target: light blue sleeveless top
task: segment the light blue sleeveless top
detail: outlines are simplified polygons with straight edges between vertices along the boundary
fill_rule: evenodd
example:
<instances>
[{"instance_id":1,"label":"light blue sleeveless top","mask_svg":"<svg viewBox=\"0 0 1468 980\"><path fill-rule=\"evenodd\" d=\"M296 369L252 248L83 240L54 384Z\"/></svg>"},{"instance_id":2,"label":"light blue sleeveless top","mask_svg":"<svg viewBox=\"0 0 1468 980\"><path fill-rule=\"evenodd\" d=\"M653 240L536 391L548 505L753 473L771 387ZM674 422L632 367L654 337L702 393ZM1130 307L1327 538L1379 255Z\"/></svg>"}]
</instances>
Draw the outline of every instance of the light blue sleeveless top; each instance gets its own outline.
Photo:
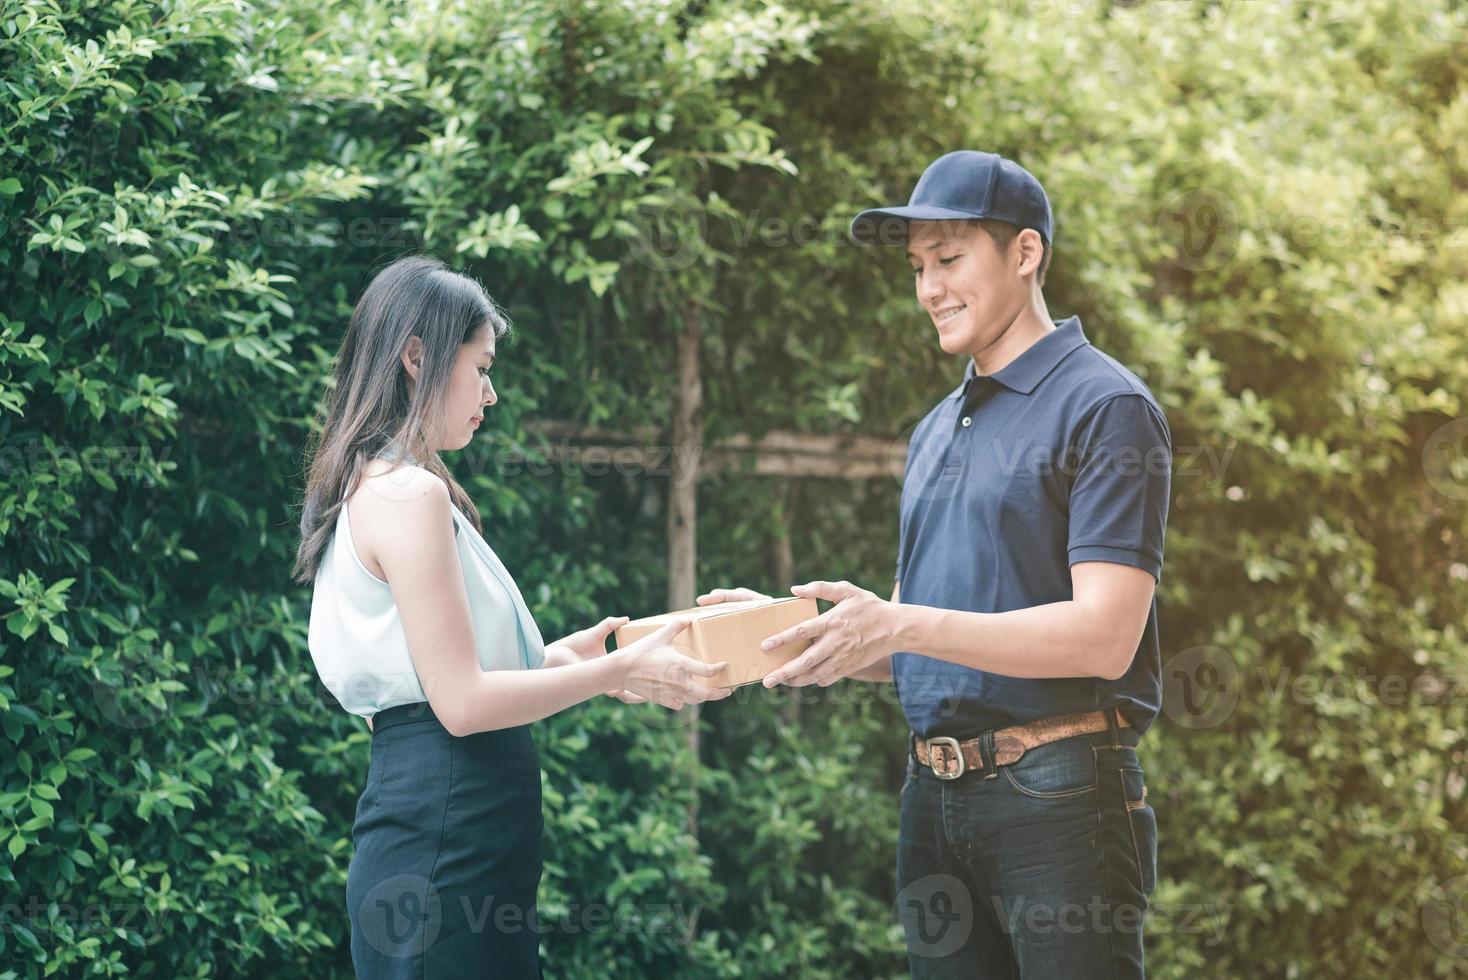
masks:
<instances>
[{"instance_id":1,"label":"light blue sleeveless top","mask_svg":"<svg viewBox=\"0 0 1468 980\"><path fill-rule=\"evenodd\" d=\"M366 568L352 542L347 505L343 505L314 581L307 645L322 683L348 712L367 717L394 705L427 701L428 696L412 662L404 631L389 585ZM456 544L469 602L478 661L482 670L535 669L544 665L544 641L512 577L487 543L456 505L452 507ZM388 445L383 457L391 461L405 457L396 440Z\"/></svg>"}]
</instances>

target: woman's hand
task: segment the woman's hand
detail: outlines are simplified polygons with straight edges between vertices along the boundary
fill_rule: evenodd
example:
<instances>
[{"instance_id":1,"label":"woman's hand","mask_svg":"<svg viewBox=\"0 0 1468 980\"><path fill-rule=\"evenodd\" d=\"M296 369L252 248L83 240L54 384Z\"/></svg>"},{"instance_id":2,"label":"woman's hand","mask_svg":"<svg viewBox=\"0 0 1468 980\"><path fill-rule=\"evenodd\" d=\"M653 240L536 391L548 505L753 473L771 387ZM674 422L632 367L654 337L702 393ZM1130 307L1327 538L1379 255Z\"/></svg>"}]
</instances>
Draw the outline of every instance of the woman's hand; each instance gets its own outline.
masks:
<instances>
[{"instance_id":1,"label":"woman's hand","mask_svg":"<svg viewBox=\"0 0 1468 980\"><path fill-rule=\"evenodd\" d=\"M715 589L697 597L696 603L701 606L725 602L742 601L757 599L769 599L773 597L743 587L730 589Z\"/></svg>"},{"instance_id":2,"label":"woman's hand","mask_svg":"<svg viewBox=\"0 0 1468 980\"><path fill-rule=\"evenodd\" d=\"M571 634L547 646L548 659L554 659L559 664L573 664L606 655L605 644L607 637L629 621L626 616L604 618L599 624ZM604 692L608 695L629 704L645 703L647 699L621 689ZM554 651L560 651L558 657Z\"/></svg>"},{"instance_id":3,"label":"woman's hand","mask_svg":"<svg viewBox=\"0 0 1468 980\"><path fill-rule=\"evenodd\" d=\"M686 655L669 644L673 638L690 624L690 619L676 619L652 634L626 647L620 654L625 656L627 667L623 684L626 691L674 710L685 706L728 697L734 689L707 686L701 679L716 675L727 667L727 661L708 664Z\"/></svg>"}]
</instances>

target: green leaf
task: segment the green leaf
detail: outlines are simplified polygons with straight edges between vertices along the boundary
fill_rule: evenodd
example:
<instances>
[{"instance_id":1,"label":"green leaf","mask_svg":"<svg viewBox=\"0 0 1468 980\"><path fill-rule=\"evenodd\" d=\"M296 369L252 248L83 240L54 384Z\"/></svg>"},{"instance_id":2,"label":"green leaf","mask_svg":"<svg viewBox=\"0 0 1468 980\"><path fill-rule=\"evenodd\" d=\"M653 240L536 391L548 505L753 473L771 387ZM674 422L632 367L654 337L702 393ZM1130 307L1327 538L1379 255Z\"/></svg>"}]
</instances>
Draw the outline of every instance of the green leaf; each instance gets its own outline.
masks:
<instances>
[{"instance_id":1,"label":"green leaf","mask_svg":"<svg viewBox=\"0 0 1468 980\"><path fill-rule=\"evenodd\" d=\"M9 710L10 716L23 723L34 726L39 725L40 719L37 713L29 707L23 704L16 703L11 706Z\"/></svg>"}]
</instances>

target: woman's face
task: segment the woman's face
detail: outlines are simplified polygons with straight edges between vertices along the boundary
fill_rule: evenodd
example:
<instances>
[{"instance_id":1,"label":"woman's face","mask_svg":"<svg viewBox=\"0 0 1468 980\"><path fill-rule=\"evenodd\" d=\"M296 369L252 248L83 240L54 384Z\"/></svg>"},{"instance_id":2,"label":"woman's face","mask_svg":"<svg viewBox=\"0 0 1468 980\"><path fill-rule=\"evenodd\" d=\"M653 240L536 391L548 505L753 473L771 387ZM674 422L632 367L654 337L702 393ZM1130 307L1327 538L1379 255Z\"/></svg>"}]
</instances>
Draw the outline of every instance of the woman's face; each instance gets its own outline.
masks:
<instances>
[{"instance_id":1,"label":"woman's face","mask_svg":"<svg viewBox=\"0 0 1468 980\"><path fill-rule=\"evenodd\" d=\"M496 356L496 343L493 331L485 328L460 347L450 374L444 400L444 410L438 442L440 451L461 449L469 443L483 418L486 407L498 401L490 377L490 371ZM421 339L410 337L403 356L405 366L416 383L417 359L421 353Z\"/></svg>"},{"instance_id":2,"label":"woman's face","mask_svg":"<svg viewBox=\"0 0 1468 980\"><path fill-rule=\"evenodd\" d=\"M443 434L446 449L459 449L468 444L482 421L487 407L496 403L497 399L490 376L496 353L496 343L493 331L485 329L461 346L450 376L444 404L445 412Z\"/></svg>"}]
</instances>

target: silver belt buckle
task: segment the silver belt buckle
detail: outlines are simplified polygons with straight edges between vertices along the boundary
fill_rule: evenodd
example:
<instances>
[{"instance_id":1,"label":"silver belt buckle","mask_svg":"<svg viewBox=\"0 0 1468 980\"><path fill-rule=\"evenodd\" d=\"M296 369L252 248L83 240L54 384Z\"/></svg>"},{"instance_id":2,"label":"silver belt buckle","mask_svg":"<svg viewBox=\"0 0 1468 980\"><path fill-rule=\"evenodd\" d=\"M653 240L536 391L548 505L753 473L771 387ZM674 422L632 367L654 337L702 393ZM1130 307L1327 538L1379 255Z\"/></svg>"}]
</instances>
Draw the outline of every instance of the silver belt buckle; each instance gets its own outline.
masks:
<instances>
[{"instance_id":1,"label":"silver belt buckle","mask_svg":"<svg viewBox=\"0 0 1468 980\"><path fill-rule=\"evenodd\" d=\"M957 738L944 736L931 738L927 740L930 757L930 767L938 779L948 780L955 779L964 774L966 770L966 762L964 758ZM951 773L940 772L936 765L937 759L936 750L939 745L949 749L957 763L957 770Z\"/></svg>"}]
</instances>

